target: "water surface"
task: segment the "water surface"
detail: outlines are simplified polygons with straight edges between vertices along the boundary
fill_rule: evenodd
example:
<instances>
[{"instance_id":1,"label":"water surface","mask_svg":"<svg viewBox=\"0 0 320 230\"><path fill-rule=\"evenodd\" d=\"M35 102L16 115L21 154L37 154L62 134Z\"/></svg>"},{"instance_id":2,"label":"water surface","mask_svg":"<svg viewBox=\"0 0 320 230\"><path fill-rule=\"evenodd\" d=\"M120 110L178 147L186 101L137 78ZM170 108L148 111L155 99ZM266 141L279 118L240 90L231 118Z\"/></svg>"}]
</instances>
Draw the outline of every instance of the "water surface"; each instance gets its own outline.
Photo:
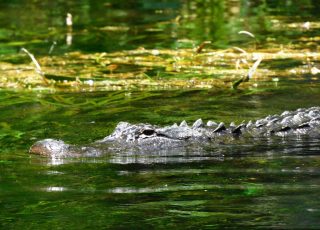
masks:
<instances>
[{"instance_id":1,"label":"water surface","mask_svg":"<svg viewBox=\"0 0 320 230\"><path fill-rule=\"evenodd\" d=\"M118 121L143 122L162 125L171 124L185 119L190 123L198 118L229 122L234 121L239 123L243 120L255 119L271 113L279 113L286 109L297 109L302 103L305 107L317 105L320 94L317 85L310 85L296 95L296 89L281 88L268 92L233 91L221 92L203 90L171 91L115 91L91 93L63 93L59 94L1 91L1 128L1 189L1 227L8 228L85 228L90 226L109 228L137 228L141 229L160 228L180 228L263 227L289 228L294 227L315 227L319 225L319 169L320 159L318 154L320 149L318 142L290 143L286 146L269 146L264 143L256 147L222 146L199 152L182 152L171 150L159 155L152 153L148 155L117 153L96 158L78 159L68 159L57 161L27 154L28 148L35 140L48 137L63 139L70 143L85 144L103 137L111 132Z\"/></svg>"},{"instance_id":2,"label":"water surface","mask_svg":"<svg viewBox=\"0 0 320 230\"><path fill-rule=\"evenodd\" d=\"M72 72L72 56L67 56L71 52L78 51L80 55L78 68L88 70L93 59L83 58L84 54L106 53L115 60L117 52L125 57L125 50L156 49L166 52L194 48L204 41L211 41L210 49L223 49L237 46L248 50L288 54L295 53L299 57L262 60L260 78L242 90L214 87L208 90L199 89L133 90L104 90L107 88L72 88L54 91L35 89L14 90L14 86L0 90L0 229L11 229L148 229L294 228L318 228L320 224L320 170L319 139L298 139L282 142L278 140L273 143L263 142L255 143L251 140L242 144L216 145L210 148L185 151L174 149L146 154L131 154L127 152L111 152L101 157L55 160L29 154L28 149L35 141L45 138L62 139L71 144L85 145L110 134L119 121L142 122L160 125L170 125L185 120L190 124L198 119L239 123L303 107L319 106L320 93L319 82L319 73L312 73L311 68L320 66L317 54L318 50L319 24L318 19L319 1L204 1L143 1L36 1L26 0L22 1L0 1L0 57L4 70L0 74L2 80L7 78L8 71L13 71L18 83L21 75L15 64L23 63L29 66L30 58L19 53L22 46L39 57L59 57L51 68L61 69L66 68L63 59L71 62L72 79L78 78L77 72ZM171 78L164 67L150 67L150 63L139 65L137 70L155 77L160 71L164 80ZM173 75L189 79L199 77L199 71L207 66L206 59L204 63L191 65L196 71L186 68L186 72ZM234 68L233 55L227 64L223 59L215 64L215 70ZM73 15L73 30L65 26L65 17L68 12ZM240 30L251 31L256 39L239 34ZM132 72L132 66L122 65L126 72ZM133 54L138 61L145 55ZM218 75L210 73L207 77L213 78ZM219 78L223 78L224 73L219 72ZM107 77L113 77L109 69ZM100 68L105 68L96 60ZM190 61L182 58L181 62Z\"/></svg>"}]
</instances>

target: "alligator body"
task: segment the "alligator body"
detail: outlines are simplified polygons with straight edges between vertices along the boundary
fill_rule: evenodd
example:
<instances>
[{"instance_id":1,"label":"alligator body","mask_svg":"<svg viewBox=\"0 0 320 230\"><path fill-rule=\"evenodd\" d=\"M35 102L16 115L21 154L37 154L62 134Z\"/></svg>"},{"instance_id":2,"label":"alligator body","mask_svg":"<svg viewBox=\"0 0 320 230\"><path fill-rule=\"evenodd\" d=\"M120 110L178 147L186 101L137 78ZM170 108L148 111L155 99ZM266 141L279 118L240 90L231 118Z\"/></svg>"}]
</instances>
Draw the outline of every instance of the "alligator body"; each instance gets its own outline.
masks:
<instances>
[{"instance_id":1,"label":"alligator body","mask_svg":"<svg viewBox=\"0 0 320 230\"><path fill-rule=\"evenodd\" d=\"M217 123L209 120L206 124L200 119L190 126L183 120L179 125L175 124L171 126L161 127L148 124L132 124L125 122L120 122L116 127L113 133L103 139L85 147L70 145L61 140L47 139L41 140L32 145L30 149L30 153L59 158L64 157L95 156L99 156L109 151L121 151L124 149L134 149L138 151L147 152L161 149L165 150L184 147L208 145L240 141L245 142L250 138L252 144L257 140L270 140L276 137L280 137L281 141L292 138L300 139L305 137L315 139L320 137L320 107L313 107L306 109L300 109L293 111L286 111L279 115L270 115L254 122L250 121L239 125L231 124L227 126L223 123Z\"/></svg>"}]
</instances>

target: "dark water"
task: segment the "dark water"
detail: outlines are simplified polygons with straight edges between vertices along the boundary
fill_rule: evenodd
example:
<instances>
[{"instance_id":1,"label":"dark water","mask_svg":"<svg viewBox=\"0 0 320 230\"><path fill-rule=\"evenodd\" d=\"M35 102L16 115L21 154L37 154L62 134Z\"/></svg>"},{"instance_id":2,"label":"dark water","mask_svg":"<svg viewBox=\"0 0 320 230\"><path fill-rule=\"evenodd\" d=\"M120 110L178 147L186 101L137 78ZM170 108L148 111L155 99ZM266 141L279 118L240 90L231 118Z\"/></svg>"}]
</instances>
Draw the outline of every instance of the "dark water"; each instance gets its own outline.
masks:
<instances>
[{"instance_id":1,"label":"dark water","mask_svg":"<svg viewBox=\"0 0 320 230\"><path fill-rule=\"evenodd\" d=\"M185 120L190 123L199 118L238 123L301 107L319 106L320 93L319 75L301 74L263 87L246 90L216 90L111 91L66 93L53 93L37 91L0 90L0 229L86 229L90 228L105 229L189 229L252 228L319 228L320 224L320 145L318 140L296 140L274 146L268 144L217 146L206 151L182 152L173 149L161 154L135 155L117 153L95 158L56 161L28 154L28 147L37 140L50 137L64 140L69 143L86 144L103 137L110 133L119 121L144 122L161 125L166 125ZM23 0L17 1L0 1L0 55L15 54L24 47L36 54L48 55L53 42L57 43L51 54L58 55L77 50L84 52L109 52L120 50L135 49L139 47L172 49L193 47L205 40L212 40L212 48L223 48L241 44L241 47L252 46L252 40L236 35L241 30L248 30L256 35L258 46L262 47L272 39L279 45L307 46L317 52L317 40L307 43L298 38L312 36L316 38L319 34L318 23L319 1L304 0L288 1L177 1L143 1L51 1ZM272 26L271 20L301 23L309 21L313 23L311 29L278 30ZM72 42L68 44L68 30L64 24L67 11L73 14ZM272 62L271 66L280 70L282 63ZM294 60L287 65L295 65ZM315 66L319 61L313 59Z\"/></svg>"},{"instance_id":2,"label":"dark water","mask_svg":"<svg viewBox=\"0 0 320 230\"><path fill-rule=\"evenodd\" d=\"M251 31L256 37L256 42L260 47L271 41L275 41L277 45L299 44L306 45L306 43L298 39L303 36L319 36L318 25L313 26L308 30L301 29L299 23L309 22L313 23L318 21L318 14L320 7L319 0L298 0L288 1L266 0L262 1L258 0L243 1L211 0L188 1L180 0L163 0L159 1L153 0L127 0L89 1L85 0L77 1L46 1L28 0L6 1L1 0L0 5L0 54L17 54L23 46L36 55L57 55L72 51L93 52L109 52L121 50L135 49L141 47L153 49L169 48L173 49L182 48L192 48L207 40L212 42L211 48L228 48L235 45L243 48L252 47L252 38L245 36L241 36L237 33L242 30ZM73 17L72 31L68 30L65 20L67 13L71 13ZM292 22L298 23L298 25L286 25ZM277 23L282 23L283 28ZM316 49L314 43L312 48Z\"/></svg>"}]
</instances>

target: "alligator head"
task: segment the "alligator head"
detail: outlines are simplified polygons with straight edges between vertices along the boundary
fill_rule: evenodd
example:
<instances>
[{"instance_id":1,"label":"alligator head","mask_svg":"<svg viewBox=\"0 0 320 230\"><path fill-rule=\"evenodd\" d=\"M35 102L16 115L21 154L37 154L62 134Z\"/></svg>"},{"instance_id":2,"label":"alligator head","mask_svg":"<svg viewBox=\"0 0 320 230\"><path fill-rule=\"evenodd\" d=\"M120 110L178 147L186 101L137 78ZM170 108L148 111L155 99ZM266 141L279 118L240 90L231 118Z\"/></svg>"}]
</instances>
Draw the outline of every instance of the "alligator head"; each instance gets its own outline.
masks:
<instances>
[{"instance_id":1,"label":"alligator head","mask_svg":"<svg viewBox=\"0 0 320 230\"><path fill-rule=\"evenodd\" d=\"M55 157L55 158L62 157L93 156L100 155L111 149L134 149L146 151L182 147L195 142L207 142L215 135L226 130L223 124L217 124L209 121L205 128L205 126L200 118L192 126L188 126L184 120L179 126L175 124L171 126L161 127L148 124L132 124L125 122L119 122L113 133L101 140L96 141L88 147L80 147L67 144L63 140L47 139L38 141L31 146L29 152L40 155Z\"/></svg>"},{"instance_id":2,"label":"alligator head","mask_svg":"<svg viewBox=\"0 0 320 230\"><path fill-rule=\"evenodd\" d=\"M119 143L123 145L130 146L141 146L145 147L152 146L156 146L160 148L167 146L173 147L182 145L185 141L189 139L197 133L188 126L180 126L182 127L176 125L164 127L158 127L153 125L147 124L132 124L125 122L120 122L116 127L113 133L103 139L96 142L97 143Z\"/></svg>"},{"instance_id":3,"label":"alligator head","mask_svg":"<svg viewBox=\"0 0 320 230\"><path fill-rule=\"evenodd\" d=\"M205 125L200 118L191 126L188 126L186 122L182 121L179 125L175 124L170 126L160 127L154 125L146 124L132 124L125 122L121 122L116 126L115 130L112 134L97 142L98 143L118 142L137 146L137 145L146 146L150 143L152 146L156 146L161 147L168 145L169 146L180 145L187 141L190 142L206 142L224 133L229 132L235 135L239 134L241 126L230 128L226 128L223 123L218 124L214 122L210 121Z\"/></svg>"}]
</instances>

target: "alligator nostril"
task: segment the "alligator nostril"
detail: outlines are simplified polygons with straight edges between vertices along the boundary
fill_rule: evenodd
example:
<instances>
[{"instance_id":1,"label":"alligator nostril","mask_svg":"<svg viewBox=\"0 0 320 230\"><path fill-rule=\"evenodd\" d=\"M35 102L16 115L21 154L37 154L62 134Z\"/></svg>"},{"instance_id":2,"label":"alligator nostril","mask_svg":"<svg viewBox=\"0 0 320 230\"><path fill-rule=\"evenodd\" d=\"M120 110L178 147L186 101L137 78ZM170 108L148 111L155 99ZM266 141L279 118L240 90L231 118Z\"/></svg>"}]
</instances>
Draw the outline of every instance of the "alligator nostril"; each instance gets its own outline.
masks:
<instances>
[{"instance_id":1,"label":"alligator nostril","mask_svg":"<svg viewBox=\"0 0 320 230\"><path fill-rule=\"evenodd\" d=\"M147 130L143 130L142 134L149 136L153 135L155 132L153 129L145 129Z\"/></svg>"}]
</instances>

